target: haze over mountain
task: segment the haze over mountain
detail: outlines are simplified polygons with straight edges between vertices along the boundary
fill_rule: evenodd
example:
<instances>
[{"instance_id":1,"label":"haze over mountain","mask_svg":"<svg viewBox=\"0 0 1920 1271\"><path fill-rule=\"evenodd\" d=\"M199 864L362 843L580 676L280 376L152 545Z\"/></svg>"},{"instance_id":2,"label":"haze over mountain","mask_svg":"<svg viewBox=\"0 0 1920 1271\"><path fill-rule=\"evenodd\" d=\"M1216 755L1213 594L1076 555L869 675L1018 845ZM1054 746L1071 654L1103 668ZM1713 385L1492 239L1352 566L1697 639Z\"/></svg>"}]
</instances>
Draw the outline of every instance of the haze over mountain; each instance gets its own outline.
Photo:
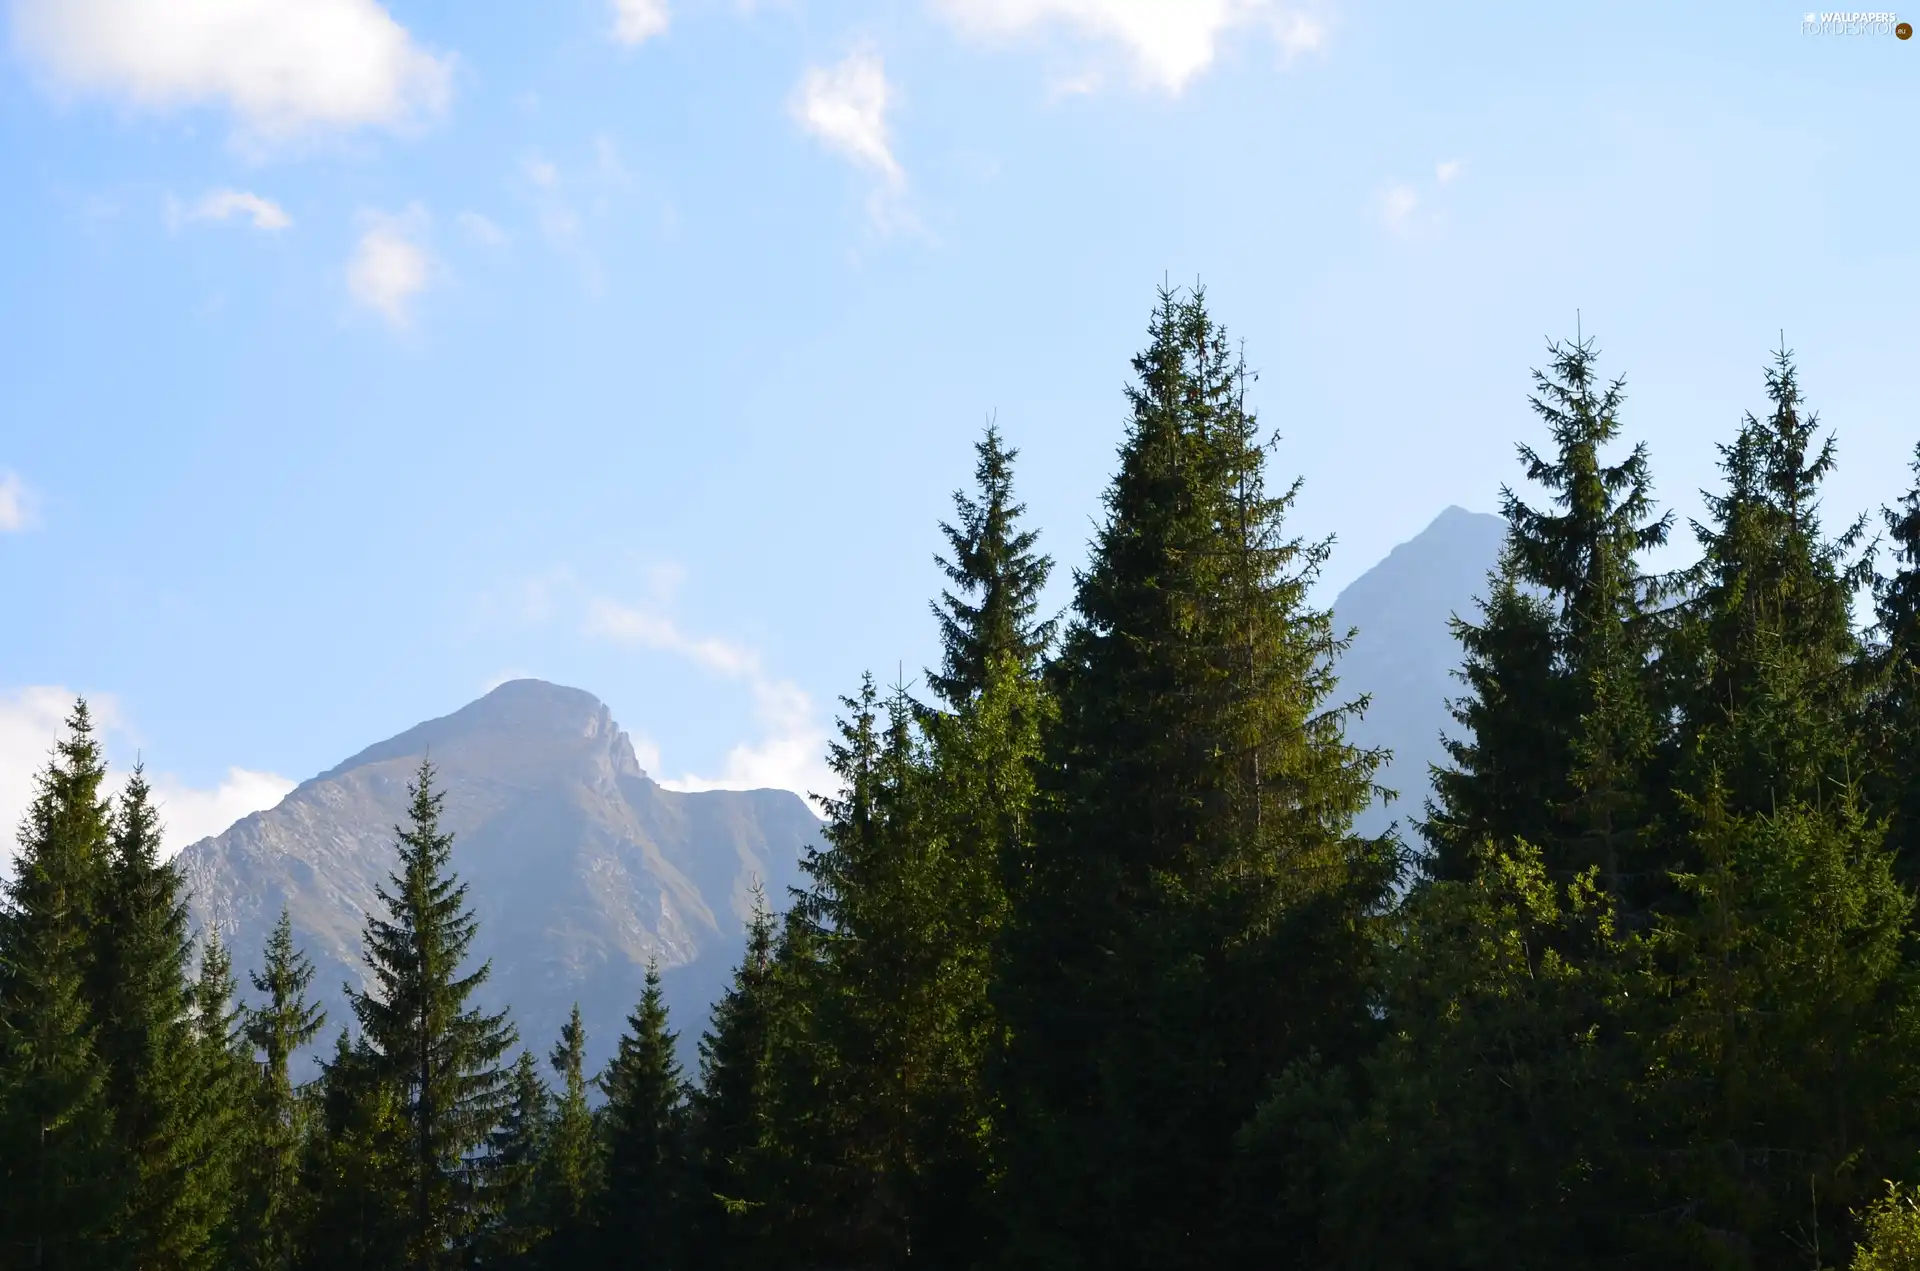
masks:
<instances>
[{"instance_id":1,"label":"haze over mountain","mask_svg":"<svg viewBox=\"0 0 1920 1271\"><path fill-rule=\"evenodd\" d=\"M1455 614L1472 619L1489 571L1495 566L1505 531L1503 518L1448 507L1424 531L1400 546L1339 593L1334 608L1337 629L1358 628L1354 642L1340 664L1342 699L1371 693L1370 708L1349 734L1358 744L1390 748L1394 759L1378 780L1400 795L1393 803L1377 802L1358 822L1363 832L1379 833L1396 820L1411 845L1418 845L1411 821L1420 816L1427 791L1429 765L1444 759L1441 732L1455 730L1444 703L1462 690L1452 673L1459 662L1459 650L1448 621Z\"/></svg>"},{"instance_id":2,"label":"haze over mountain","mask_svg":"<svg viewBox=\"0 0 1920 1271\"><path fill-rule=\"evenodd\" d=\"M218 927L241 968L254 967L283 904L317 970L315 989L330 1013L323 1044L350 1018L341 986L362 984L361 938L365 919L395 862L394 825L403 820L408 786L424 757L431 757L445 798L443 826L456 834L453 860L481 924L472 955L493 962L482 1003L511 1006L524 1044L544 1055L576 999L584 1008L593 1063L605 1060L640 993L646 963L657 958L683 1043L691 1044L738 957L756 880L779 906L819 823L799 796L785 790L674 792L650 780L606 706L586 691L517 679L457 711L377 744L295 788L280 804L186 848L178 858L191 890L195 925Z\"/></svg>"}]
</instances>

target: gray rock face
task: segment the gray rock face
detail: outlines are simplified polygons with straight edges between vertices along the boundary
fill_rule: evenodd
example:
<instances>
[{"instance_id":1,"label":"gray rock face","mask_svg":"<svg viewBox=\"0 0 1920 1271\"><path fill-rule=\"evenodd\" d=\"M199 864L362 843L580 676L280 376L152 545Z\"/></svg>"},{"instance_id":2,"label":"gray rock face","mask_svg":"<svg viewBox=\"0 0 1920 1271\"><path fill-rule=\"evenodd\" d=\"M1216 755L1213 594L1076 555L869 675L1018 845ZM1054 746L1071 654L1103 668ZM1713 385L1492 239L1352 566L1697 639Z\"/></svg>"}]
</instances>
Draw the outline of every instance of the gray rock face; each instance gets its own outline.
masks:
<instances>
[{"instance_id":1,"label":"gray rock face","mask_svg":"<svg viewBox=\"0 0 1920 1271\"><path fill-rule=\"evenodd\" d=\"M481 925L472 954L493 964L479 999L491 1008L510 1007L524 1044L544 1056L575 1000L582 1005L594 1063L608 1057L638 997L648 960L658 960L682 1045L690 1047L739 955L756 881L779 908L820 825L798 795L778 790L682 793L665 790L648 778L607 708L589 693L532 680L510 681L462 709L381 742L300 786L275 807L185 849L180 856L197 926L218 928L242 971L258 966L264 943L283 905L317 971L314 988L330 1014L324 1044L350 1018L342 985L362 986L361 931L396 860L394 826L404 819L408 785L423 758L432 758L445 799L442 824L456 835L452 861Z\"/></svg>"},{"instance_id":2,"label":"gray rock face","mask_svg":"<svg viewBox=\"0 0 1920 1271\"><path fill-rule=\"evenodd\" d=\"M1379 801L1357 822L1361 832L1378 834L1396 819L1409 845L1420 845L1410 820L1421 817L1429 788L1429 765L1445 761L1441 732L1457 732L1445 704L1463 690L1453 675L1461 652L1449 629L1452 615L1475 619L1489 572L1496 565L1505 532L1504 519L1451 506L1415 538L1403 544L1341 592L1333 605L1337 629L1357 628L1356 640L1339 665L1342 701L1366 693L1372 697L1366 716L1349 731L1356 744L1389 748L1394 757L1379 782L1399 793L1397 801Z\"/></svg>"}]
</instances>

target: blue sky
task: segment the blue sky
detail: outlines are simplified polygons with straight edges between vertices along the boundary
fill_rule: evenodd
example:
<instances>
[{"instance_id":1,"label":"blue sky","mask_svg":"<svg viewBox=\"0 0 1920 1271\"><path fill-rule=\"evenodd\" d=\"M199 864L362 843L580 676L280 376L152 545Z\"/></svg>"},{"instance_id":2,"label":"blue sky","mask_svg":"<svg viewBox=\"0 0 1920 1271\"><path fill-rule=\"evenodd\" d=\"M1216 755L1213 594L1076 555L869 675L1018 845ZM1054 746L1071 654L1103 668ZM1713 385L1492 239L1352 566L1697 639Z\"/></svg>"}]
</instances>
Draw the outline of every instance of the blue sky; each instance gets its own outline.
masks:
<instances>
[{"instance_id":1,"label":"blue sky","mask_svg":"<svg viewBox=\"0 0 1920 1271\"><path fill-rule=\"evenodd\" d=\"M158 772L177 839L210 831L352 752L522 673L582 686L606 699L659 775L686 784L820 785L819 751L838 692L930 661L936 524L990 412L1022 452L1021 490L1063 567L1081 560L1124 418L1121 391L1158 283L1201 280L1261 374L1255 402L1282 437L1275 464L1307 478L1295 527L1338 537L1325 597L1453 503L1489 511L1530 423L1526 371L1578 320L1628 382L1628 431L1649 441L1662 495L1689 513L1783 329L1843 456L1827 500L1837 520L1897 496L1916 439L1918 40L1803 31L1803 11L1780 4L1477 4L1256 0L499 0L10 0L0 123L0 815L12 822L66 699L83 690L103 705L112 755Z\"/></svg>"}]
</instances>

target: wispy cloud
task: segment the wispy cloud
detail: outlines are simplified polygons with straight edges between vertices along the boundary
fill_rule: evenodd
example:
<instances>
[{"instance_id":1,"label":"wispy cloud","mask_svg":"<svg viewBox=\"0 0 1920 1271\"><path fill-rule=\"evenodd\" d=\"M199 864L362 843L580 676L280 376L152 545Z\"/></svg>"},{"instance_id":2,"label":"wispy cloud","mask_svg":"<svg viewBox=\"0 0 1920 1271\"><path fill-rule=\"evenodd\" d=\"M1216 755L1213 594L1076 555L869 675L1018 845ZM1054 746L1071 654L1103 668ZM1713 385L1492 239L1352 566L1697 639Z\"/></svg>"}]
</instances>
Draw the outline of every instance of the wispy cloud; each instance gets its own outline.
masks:
<instances>
[{"instance_id":1,"label":"wispy cloud","mask_svg":"<svg viewBox=\"0 0 1920 1271\"><path fill-rule=\"evenodd\" d=\"M382 316L395 329L411 326L414 301L431 280L431 260L421 241L427 226L426 212L416 205L400 215L372 212L362 213L363 230L347 267L348 290L355 301Z\"/></svg>"},{"instance_id":2,"label":"wispy cloud","mask_svg":"<svg viewBox=\"0 0 1920 1271\"><path fill-rule=\"evenodd\" d=\"M190 207L182 209L169 205L169 221L227 221L238 215L249 219L255 229L266 231L281 231L293 225L291 217L278 203L252 192L222 188L210 191Z\"/></svg>"},{"instance_id":3,"label":"wispy cloud","mask_svg":"<svg viewBox=\"0 0 1920 1271\"><path fill-rule=\"evenodd\" d=\"M664 34L669 28L671 16L667 0L611 0L613 20L611 35L616 42L632 47Z\"/></svg>"},{"instance_id":4,"label":"wispy cloud","mask_svg":"<svg viewBox=\"0 0 1920 1271\"><path fill-rule=\"evenodd\" d=\"M32 493L18 474L0 469L0 533L21 532L37 524Z\"/></svg>"},{"instance_id":5,"label":"wispy cloud","mask_svg":"<svg viewBox=\"0 0 1920 1271\"><path fill-rule=\"evenodd\" d=\"M1058 32L1118 48L1132 64L1136 80L1176 96L1213 65L1223 39L1238 32L1265 32L1287 63L1304 54L1324 52L1328 35L1326 24L1312 12L1268 0L932 0L934 9L963 34L980 39L1002 41L1039 38Z\"/></svg>"},{"instance_id":6,"label":"wispy cloud","mask_svg":"<svg viewBox=\"0 0 1920 1271\"><path fill-rule=\"evenodd\" d=\"M1441 184L1448 184L1458 177L1462 170L1462 162L1457 160L1439 162L1436 166L1436 180Z\"/></svg>"},{"instance_id":7,"label":"wispy cloud","mask_svg":"<svg viewBox=\"0 0 1920 1271\"><path fill-rule=\"evenodd\" d=\"M872 49L862 47L831 67L807 67L791 99L790 110L802 129L845 158L897 182L903 175L889 140L887 116L893 96L880 55Z\"/></svg>"},{"instance_id":8,"label":"wispy cloud","mask_svg":"<svg viewBox=\"0 0 1920 1271\"><path fill-rule=\"evenodd\" d=\"M61 91L107 97L154 109L217 103L234 113L240 135L252 143L271 143L319 131L405 125L444 111L452 91L452 59L424 50L377 0L13 0L14 43Z\"/></svg>"},{"instance_id":9,"label":"wispy cloud","mask_svg":"<svg viewBox=\"0 0 1920 1271\"><path fill-rule=\"evenodd\" d=\"M689 630L674 614L674 598L685 577L677 566L662 566L649 570L639 595L613 595L585 586L564 567L521 580L481 600L482 613L491 619L526 625L570 627L587 640L677 658L705 673L745 687L753 705L753 724L758 735L730 747L716 773L665 776L658 745L641 735L634 742L643 767L672 790L780 788L805 795L829 793L835 786L824 761L827 735L811 697L794 682L771 672L759 650L723 636Z\"/></svg>"}]
</instances>

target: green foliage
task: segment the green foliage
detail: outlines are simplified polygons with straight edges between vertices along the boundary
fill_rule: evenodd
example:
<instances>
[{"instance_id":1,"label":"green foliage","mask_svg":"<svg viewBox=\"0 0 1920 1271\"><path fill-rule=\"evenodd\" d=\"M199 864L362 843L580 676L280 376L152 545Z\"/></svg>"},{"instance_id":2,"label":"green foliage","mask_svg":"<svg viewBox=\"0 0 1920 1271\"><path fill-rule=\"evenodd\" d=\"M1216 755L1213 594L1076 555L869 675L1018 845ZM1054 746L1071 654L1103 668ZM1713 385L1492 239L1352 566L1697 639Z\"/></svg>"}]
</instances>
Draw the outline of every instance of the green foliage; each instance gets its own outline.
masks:
<instances>
[{"instance_id":1,"label":"green foliage","mask_svg":"<svg viewBox=\"0 0 1920 1271\"><path fill-rule=\"evenodd\" d=\"M1661 584L1639 572L1638 558L1667 540L1671 516L1654 516L1650 467L1643 443L1614 464L1603 462L1603 452L1621 433L1622 381L1599 382L1594 343L1587 340L1554 344L1548 372L1535 371L1531 405L1554 443L1550 457L1523 443L1518 450L1527 477L1551 496L1548 510L1534 508L1508 487L1501 492L1508 542L1477 624L1454 620L1465 658L1461 678L1469 692L1452 707L1464 734L1447 742L1452 766L1437 772L1424 832L1433 851L1432 872L1439 878L1463 880L1481 843L1525 841L1539 846L1548 870L1562 881L1598 867L1603 886L1633 909L1654 903L1661 888L1658 852L1649 839L1658 813L1665 737L1654 667Z\"/></svg>"},{"instance_id":2,"label":"green foliage","mask_svg":"<svg viewBox=\"0 0 1920 1271\"><path fill-rule=\"evenodd\" d=\"M1130 395L1132 417L1091 563L1079 579L1074 619L1052 676L1059 714L1048 730L1032 847L1018 858L1009 885L1011 913L1001 991L1010 1038L1007 1075L1013 1249L1021 1260L1053 1267L1209 1267L1231 1140L1272 1075L1316 1050L1338 1064L1359 1056L1373 1030L1365 999L1368 917L1382 904L1393 865L1386 845L1354 840L1348 826L1370 799L1380 756L1347 745L1343 728L1357 706L1329 706L1342 641L1306 597L1328 548L1286 537L1283 522L1298 485L1275 497L1264 486L1266 446L1243 399L1249 378L1200 298L1163 293Z\"/></svg>"},{"instance_id":3,"label":"green foliage","mask_svg":"<svg viewBox=\"0 0 1920 1271\"><path fill-rule=\"evenodd\" d=\"M87 991L93 961L90 939L108 876L113 830L108 802L101 794L106 768L85 702L76 704L26 814L0 920L0 1249L7 1264L31 1267L90 1267L119 1234L121 1204L132 1180L114 1135L107 1067L96 1045L98 1026Z\"/></svg>"},{"instance_id":4,"label":"green foliage","mask_svg":"<svg viewBox=\"0 0 1920 1271\"><path fill-rule=\"evenodd\" d=\"M468 1004L489 973L488 965L462 972L478 924L467 907L466 889L451 871L452 836L439 828L443 793L435 789L432 765L423 762L409 790L408 826L396 829L399 867L378 894L387 916L368 917L365 950L372 981L370 990L349 995L362 1032L362 1066L384 1097L378 1106L394 1108L406 1127L406 1182L396 1199L402 1207L406 1264L423 1269L453 1265L459 1252L484 1229L491 1198L475 1157L504 1113L511 1088L500 1060L516 1039L504 1014L488 1014Z\"/></svg>"},{"instance_id":5,"label":"green foliage","mask_svg":"<svg viewBox=\"0 0 1920 1271\"><path fill-rule=\"evenodd\" d=\"M243 1185L234 1251L236 1266L263 1271L283 1271L293 1265L295 1254L293 1238L300 1204L300 1146L307 1129L307 1105L293 1086L289 1069L292 1056L310 1043L324 1026L325 1012L306 998L314 973L308 957L294 946L290 917L284 907L265 949L265 968L250 975L252 987L264 1000L245 1012L243 1035L255 1056L249 1136L242 1164Z\"/></svg>"},{"instance_id":6,"label":"green foliage","mask_svg":"<svg viewBox=\"0 0 1920 1271\"><path fill-rule=\"evenodd\" d=\"M596 1227L603 1265L630 1265L672 1271L684 1265L683 1220L687 1211L686 1126L687 1093L675 1052L677 1036L670 1028L657 966L649 965L642 999L631 1015L615 1056L599 1080L607 1099L603 1112L605 1183Z\"/></svg>"},{"instance_id":7,"label":"green foliage","mask_svg":"<svg viewBox=\"0 0 1920 1271\"><path fill-rule=\"evenodd\" d=\"M711 1026L700 1042L700 1082L692 1097L692 1158L698 1184L687 1211L694 1241L694 1264L730 1271L748 1271L780 1265L771 1157L774 1151L770 1090L774 1019L776 920L756 886L745 952L728 990L713 1009Z\"/></svg>"},{"instance_id":8,"label":"green foliage","mask_svg":"<svg viewBox=\"0 0 1920 1271\"><path fill-rule=\"evenodd\" d=\"M494 1219L482 1238L476 1260L481 1266L526 1268L539 1266L546 1255L547 1232L541 1170L552 1121L552 1098L531 1052L522 1050L511 1070L510 1097L501 1122L491 1134L488 1148L489 1172L496 1199Z\"/></svg>"},{"instance_id":9,"label":"green foliage","mask_svg":"<svg viewBox=\"0 0 1920 1271\"><path fill-rule=\"evenodd\" d=\"M588 1101L588 1081L584 1071L586 1035L577 1003L549 1059L562 1084L542 1145L537 1180L540 1211L547 1235L544 1257L547 1265L559 1268L578 1266L592 1251L603 1182L602 1148Z\"/></svg>"},{"instance_id":10,"label":"green foliage","mask_svg":"<svg viewBox=\"0 0 1920 1271\"><path fill-rule=\"evenodd\" d=\"M233 1152L242 1124L234 1108L230 1053L218 1043L205 1045L196 1027L200 989L189 980L191 945L182 882L173 866L159 858L160 828L142 772L136 767L119 799L93 951L98 1049L106 1062L117 1137L132 1177L120 1239L133 1265L155 1268L199 1268L218 1264L219 1239L232 1208ZM217 972L224 964L210 949L210 963Z\"/></svg>"},{"instance_id":11,"label":"green foliage","mask_svg":"<svg viewBox=\"0 0 1920 1271\"><path fill-rule=\"evenodd\" d=\"M1920 1204L1909 1189L1889 1182L1886 1194L1867 1211L1863 1225L1864 1237L1850 1265L1852 1271L1920 1271Z\"/></svg>"},{"instance_id":12,"label":"green foliage","mask_svg":"<svg viewBox=\"0 0 1920 1271\"><path fill-rule=\"evenodd\" d=\"M97 1021L88 993L92 969L90 943L109 867L113 822L102 790L105 768L85 701L77 702L48 767L38 776L36 794L19 832L19 850L0 916L0 1251L9 1265L55 1268L93 1268L102 1249L115 1249L130 1172L115 1140L107 1066L97 1049Z\"/></svg>"},{"instance_id":13,"label":"green foliage","mask_svg":"<svg viewBox=\"0 0 1920 1271\"><path fill-rule=\"evenodd\" d=\"M407 1203L413 1181L412 1134L399 1085L382 1079L379 1058L363 1045L354 1045L343 1028L317 1083L315 1124L303 1151L302 1178L308 1199L298 1241L298 1264L305 1271L394 1271L414 1265L407 1257L414 1213Z\"/></svg>"},{"instance_id":14,"label":"green foliage","mask_svg":"<svg viewBox=\"0 0 1920 1271\"><path fill-rule=\"evenodd\" d=\"M952 554L935 560L961 594L945 591L933 606L944 654L941 669L928 675L930 685L949 708L956 709L986 687L996 663L1005 658L1021 669L1034 667L1052 639L1053 622L1037 620L1039 597L1052 570L1052 560L1034 552L1038 532L1018 527L1026 508L1014 501L1012 490L1013 463L1019 452L1004 445L998 429L991 424L976 447L975 494L954 493L957 525L944 522L939 526Z\"/></svg>"},{"instance_id":15,"label":"green foliage","mask_svg":"<svg viewBox=\"0 0 1920 1271\"><path fill-rule=\"evenodd\" d=\"M1383 756L1351 746L1335 676L1345 639L1309 598L1328 548L1285 533L1297 484L1272 494L1246 371L1199 296L1161 294L1106 511L1060 645L1037 608L1050 567L1012 494L1013 452L990 427L946 537L933 703L862 681L827 756L838 784L785 914L756 899L744 957L701 1042L698 1088L686 1087L655 967L591 1105L577 1008L542 1067L473 997L488 971L465 966L476 930L425 764L365 946L371 979L315 1084L296 1089L289 1064L321 1029L307 962L283 913L244 1011L216 932L192 975L183 897L139 769L114 803L83 702L38 783L0 915L0 1267L314 1269L541 1268L1336 1269L1407 1271L1639 1268L1757 1271L1920 1267L1920 999L1911 882L1920 875L1920 489L1886 514L1895 572L1874 580L1875 628L1855 630L1850 600L1869 578L1859 524L1827 534L1818 493L1834 462L1783 350L1767 373L1768 417L1745 416L1708 499L1695 568L1656 579L1640 563L1665 537L1644 449L1613 459L1623 390L1597 379L1591 342L1556 345L1531 399L1552 443L1520 455L1545 504L1504 491L1508 542L1475 621L1456 623L1465 689L1421 829L1432 853L1403 893L1396 845L1351 834Z\"/></svg>"}]
</instances>

